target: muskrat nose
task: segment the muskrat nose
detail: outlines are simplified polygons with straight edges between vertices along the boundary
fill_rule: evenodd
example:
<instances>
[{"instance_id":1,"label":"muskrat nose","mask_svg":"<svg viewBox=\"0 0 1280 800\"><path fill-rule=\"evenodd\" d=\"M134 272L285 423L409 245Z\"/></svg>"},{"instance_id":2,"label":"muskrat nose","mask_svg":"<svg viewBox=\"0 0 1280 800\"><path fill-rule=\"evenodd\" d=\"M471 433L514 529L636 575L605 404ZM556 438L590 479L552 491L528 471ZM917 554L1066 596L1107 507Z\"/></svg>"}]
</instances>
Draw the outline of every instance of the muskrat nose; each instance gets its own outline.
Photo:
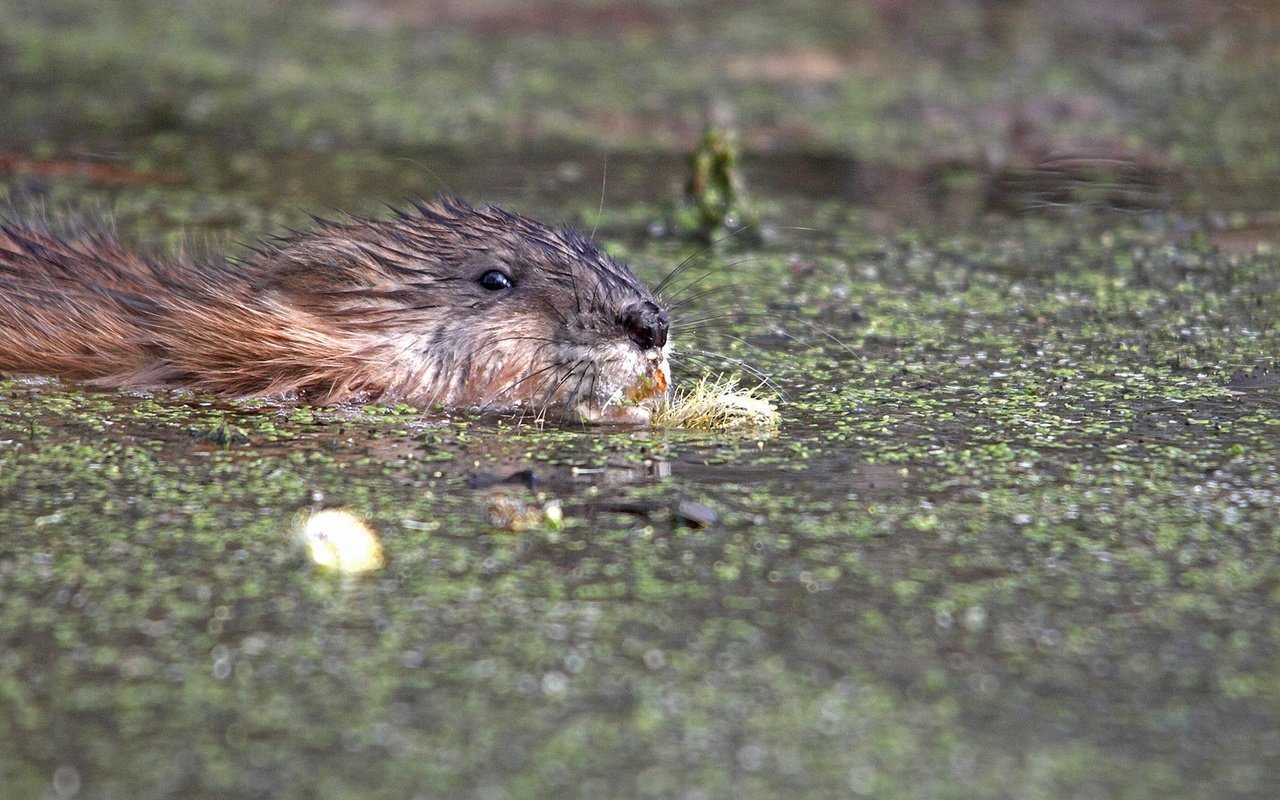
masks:
<instances>
[{"instance_id":1,"label":"muskrat nose","mask_svg":"<svg viewBox=\"0 0 1280 800\"><path fill-rule=\"evenodd\" d=\"M643 350L661 348L666 344L669 331L669 315L666 310L659 308L654 302L646 301L642 304L630 308L621 315L620 322L632 340Z\"/></svg>"}]
</instances>

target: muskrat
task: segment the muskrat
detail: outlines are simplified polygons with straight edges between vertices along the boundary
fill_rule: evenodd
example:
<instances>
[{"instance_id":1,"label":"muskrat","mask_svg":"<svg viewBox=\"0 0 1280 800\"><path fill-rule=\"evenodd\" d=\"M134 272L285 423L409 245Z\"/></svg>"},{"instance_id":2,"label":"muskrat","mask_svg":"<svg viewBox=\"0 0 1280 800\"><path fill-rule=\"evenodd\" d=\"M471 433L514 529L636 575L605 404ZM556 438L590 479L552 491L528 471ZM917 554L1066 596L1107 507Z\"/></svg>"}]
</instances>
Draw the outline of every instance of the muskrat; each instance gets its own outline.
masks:
<instances>
[{"instance_id":1,"label":"muskrat","mask_svg":"<svg viewBox=\"0 0 1280 800\"><path fill-rule=\"evenodd\" d=\"M314 229L263 241L237 259L158 258L130 251L112 236L90 231L63 238L35 224L14 219L0 225L0 372L49 375L111 387L177 387L235 397L269 397L327 404L353 400L484 411L526 412L592 422L648 423L651 410L666 394L669 383L669 312L626 266L601 252L579 233L554 229L508 211L449 199L431 203L416 201L384 221L350 216L338 221L317 219Z\"/></svg>"}]
</instances>

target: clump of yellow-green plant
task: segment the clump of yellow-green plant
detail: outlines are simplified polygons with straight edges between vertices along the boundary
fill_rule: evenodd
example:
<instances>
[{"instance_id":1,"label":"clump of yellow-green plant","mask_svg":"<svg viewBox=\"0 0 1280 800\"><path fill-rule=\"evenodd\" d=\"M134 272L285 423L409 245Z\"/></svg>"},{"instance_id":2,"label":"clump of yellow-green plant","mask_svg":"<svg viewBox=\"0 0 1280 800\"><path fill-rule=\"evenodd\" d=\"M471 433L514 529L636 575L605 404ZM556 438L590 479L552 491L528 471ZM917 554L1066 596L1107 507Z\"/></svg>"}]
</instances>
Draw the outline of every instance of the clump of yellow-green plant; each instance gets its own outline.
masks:
<instances>
[{"instance_id":1,"label":"clump of yellow-green plant","mask_svg":"<svg viewBox=\"0 0 1280 800\"><path fill-rule=\"evenodd\" d=\"M717 376L703 378L685 388L678 388L671 401L656 408L653 413L651 423L654 428L676 428L700 430L758 430L775 428L779 421L779 414L772 400L759 394L758 387L742 388L733 377Z\"/></svg>"}]
</instances>

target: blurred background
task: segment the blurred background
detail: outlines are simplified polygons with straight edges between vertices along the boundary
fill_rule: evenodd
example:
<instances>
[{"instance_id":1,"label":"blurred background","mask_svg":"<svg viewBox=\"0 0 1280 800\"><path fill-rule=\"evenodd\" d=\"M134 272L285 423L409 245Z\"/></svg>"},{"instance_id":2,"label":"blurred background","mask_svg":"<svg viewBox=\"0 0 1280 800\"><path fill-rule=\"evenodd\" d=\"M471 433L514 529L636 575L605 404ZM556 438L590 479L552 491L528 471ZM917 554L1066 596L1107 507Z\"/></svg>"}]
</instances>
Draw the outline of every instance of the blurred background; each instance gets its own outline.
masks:
<instances>
[{"instance_id":1,"label":"blurred background","mask_svg":"<svg viewBox=\"0 0 1280 800\"><path fill-rule=\"evenodd\" d=\"M614 203L663 200L687 152L710 123L735 131L761 188L863 203L901 215L971 221L983 211L1034 211L1080 203L1144 210L1178 207L1255 210L1269 206L1280 165L1280 59L1276 59L1280 7L1268 2L1028 0L677 2L343 0L338 2L1 0L0 81L6 89L0 124L0 173L38 177L78 173L99 185L160 179L210 189L276 194L306 205L343 205L385 186L384 196L445 191L503 199L535 193L596 206L606 164Z\"/></svg>"}]
</instances>

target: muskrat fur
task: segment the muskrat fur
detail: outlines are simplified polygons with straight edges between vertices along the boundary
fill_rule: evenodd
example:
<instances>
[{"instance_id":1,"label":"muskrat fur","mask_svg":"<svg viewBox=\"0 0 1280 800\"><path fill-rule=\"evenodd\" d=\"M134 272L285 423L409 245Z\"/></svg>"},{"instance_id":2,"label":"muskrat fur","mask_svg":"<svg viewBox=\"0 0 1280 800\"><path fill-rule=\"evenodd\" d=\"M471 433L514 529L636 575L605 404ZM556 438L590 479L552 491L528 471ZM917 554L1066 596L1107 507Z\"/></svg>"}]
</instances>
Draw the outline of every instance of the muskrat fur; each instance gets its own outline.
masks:
<instances>
[{"instance_id":1,"label":"muskrat fur","mask_svg":"<svg viewBox=\"0 0 1280 800\"><path fill-rule=\"evenodd\" d=\"M178 387L236 397L294 398L319 404L349 401L405 402L421 407L530 412L590 421L648 422L650 408L665 395L669 381L669 312L627 268L572 231L557 230L495 207L474 208L456 199L415 203L385 220L348 217L258 244L242 259L156 258L129 250L113 237L96 232L61 237L36 224L13 219L0 225L0 372L50 375L112 387Z\"/></svg>"}]
</instances>

